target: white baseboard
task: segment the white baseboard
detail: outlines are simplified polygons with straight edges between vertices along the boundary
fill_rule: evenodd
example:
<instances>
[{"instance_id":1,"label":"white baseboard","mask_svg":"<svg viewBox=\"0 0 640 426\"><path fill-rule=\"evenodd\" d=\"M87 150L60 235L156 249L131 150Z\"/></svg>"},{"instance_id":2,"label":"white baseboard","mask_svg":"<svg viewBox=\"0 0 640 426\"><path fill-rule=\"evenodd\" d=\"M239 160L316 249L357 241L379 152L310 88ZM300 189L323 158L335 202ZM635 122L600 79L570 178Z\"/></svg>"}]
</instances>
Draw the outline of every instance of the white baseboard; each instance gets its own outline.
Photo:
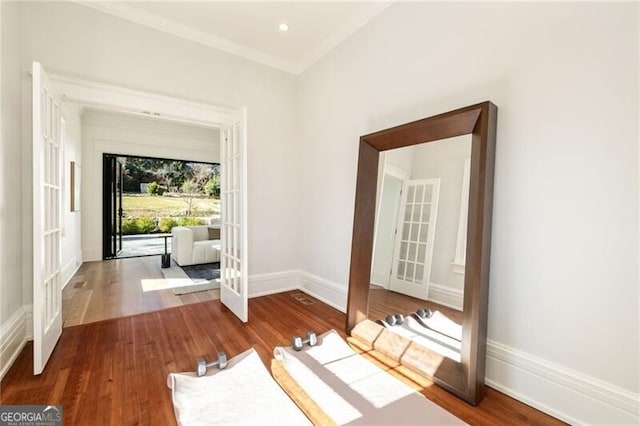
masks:
<instances>
[{"instance_id":1,"label":"white baseboard","mask_svg":"<svg viewBox=\"0 0 640 426\"><path fill-rule=\"evenodd\" d=\"M62 269L62 280L63 284L62 289L64 289L74 275L78 270L82 264L82 257L83 257L82 253L79 253L70 260Z\"/></svg>"},{"instance_id":2,"label":"white baseboard","mask_svg":"<svg viewBox=\"0 0 640 426\"><path fill-rule=\"evenodd\" d=\"M299 288L300 278L300 273L296 270L253 275L249 276L248 285L249 298L253 298L287 291L295 290Z\"/></svg>"},{"instance_id":3,"label":"white baseboard","mask_svg":"<svg viewBox=\"0 0 640 426\"><path fill-rule=\"evenodd\" d=\"M463 310L463 291L434 283L429 283L428 300L457 310Z\"/></svg>"},{"instance_id":4,"label":"white baseboard","mask_svg":"<svg viewBox=\"0 0 640 426\"><path fill-rule=\"evenodd\" d=\"M27 313L23 307L19 307L11 316L0 328L0 380L3 378L22 350L27 341L28 329Z\"/></svg>"},{"instance_id":5,"label":"white baseboard","mask_svg":"<svg viewBox=\"0 0 640 426\"><path fill-rule=\"evenodd\" d=\"M25 312L26 320L26 340L28 341L33 340L33 306L34 305L31 304L27 305L23 305L23 308Z\"/></svg>"},{"instance_id":6,"label":"white baseboard","mask_svg":"<svg viewBox=\"0 0 640 426\"><path fill-rule=\"evenodd\" d=\"M346 314L347 298L347 290L346 286L342 286L325 279L304 271L299 271L301 276L300 281L300 290L301 290Z\"/></svg>"},{"instance_id":7,"label":"white baseboard","mask_svg":"<svg viewBox=\"0 0 640 426\"><path fill-rule=\"evenodd\" d=\"M558 365L494 341L488 340L487 345L486 384L493 388L570 424L638 424L640 420L638 416L640 401L639 395L597 379Z\"/></svg>"},{"instance_id":8,"label":"white baseboard","mask_svg":"<svg viewBox=\"0 0 640 426\"><path fill-rule=\"evenodd\" d=\"M346 288L330 281L301 270L290 270L281 272L251 275L249 278L249 298L257 297L294 290L300 290L337 309L342 312L346 312L346 305L347 295Z\"/></svg>"}]
</instances>

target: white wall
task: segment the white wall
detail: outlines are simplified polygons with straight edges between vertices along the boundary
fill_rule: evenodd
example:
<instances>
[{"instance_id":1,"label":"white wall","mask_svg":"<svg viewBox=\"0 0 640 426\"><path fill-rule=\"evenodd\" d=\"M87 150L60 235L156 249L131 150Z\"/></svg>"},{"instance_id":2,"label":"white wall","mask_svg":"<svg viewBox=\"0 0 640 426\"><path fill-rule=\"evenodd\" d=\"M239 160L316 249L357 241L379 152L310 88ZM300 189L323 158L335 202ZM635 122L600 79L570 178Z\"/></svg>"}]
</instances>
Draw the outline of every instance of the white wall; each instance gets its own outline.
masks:
<instances>
[{"instance_id":1,"label":"white wall","mask_svg":"<svg viewBox=\"0 0 640 426\"><path fill-rule=\"evenodd\" d=\"M390 165L395 167L399 169L407 174L410 174L412 167L413 160L415 147L411 146L412 147L405 147L388 151L381 154L379 162L385 165ZM385 167L379 167L379 170L383 170Z\"/></svg>"},{"instance_id":2,"label":"white wall","mask_svg":"<svg viewBox=\"0 0 640 426\"><path fill-rule=\"evenodd\" d=\"M0 7L2 11L1 22L1 126L0 163L0 234L3 236L0 241L0 290L2 297L0 303L0 325L4 323L22 303L21 272L20 268L22 251L21 220L22 216L21 207L22 182L20 168L21 164L20 89L20 45L15 41L19 39L20 19L19 8L16 4L1 2Z\"/></svg>"},{"instance_id":3,"label":"white wall","mask_svg":"<svg viewBox=\"0 0 640 426\"><path fill-rule=\"evenodd\" d=\"M22 197L24 186L21 170L22 162L21 92L20 87L21 78L20 61L21 51L20 42L20 7L17 3L0 2L0 44L1 48L0 85L0 230L2 237L0 241L0 378L4 375L26 341L28 326L27 313L23 308L23 279L22 268L24 243L22 233L23 212L22 207Z\"/></svg>"},{"instance_id":4,"label":"white wall","mask_svg":"<svg viewBox=\"0 0 640 426\"><path fill-rule=\"evenodd\" d=\"M82 166L81 109L72 104L62 103L62 114L65 124L63 139L63 188L63 213L62 218L63 234L61 244L62 284L66 285L82 263L82 211L70 211L70 162L73 161Z\"/></svg>"},{"instance_id":5,"label":"white wall","mask_svg":"<svg viewBox=\"0 0 640 426\"><path fill-rule=\"evenodd\" d=\"M594 423L637 422L638 386L638 70L638 4L463 3L397 3L304 73L300 85L304 175L301 212L305 217L303 240L315 242L307 245L301 268L343 288L347 286L354 203L358 141L360 135L489 99L499 106L496 162L488 336L490 340L487 380L494 386L568 420Z\"/></svg>"},{"instance_id":6,"label":"white wall","mask_svg":"<svg viewBox=\"0 0 640 426\"><path fill-rule=\"evenodd\" d=\"M83 145L82 201L83 221L83 232L82 245L84 261L102 260L102 162L104 153L209 162L219 162L219 129L209 128L128 115L92 111L88 111L83 116L82 123Z\"/></svg>"},{"instance_id":7,"label":"white wall","mask_svg":"<svg viewBox=\"0 0 640 426\"><path fill-rule=\"evenodd\" d=\"M297 200L290 199L298 190L299 167L296 140L295 78L290 75L145 27L72 3L27 2L22 4L22 68L24 76L33 60L40 61L48 71L211 104L235 107L247 106L249 147L248 161L249 245L249 273L256 274L295 269L299 264L297 241L300 220L297 211ZM27 250L24 257L22 274L26 303L31 301L31 252ZM31 186L29 128L25 125L23 177L26 189ZM23 122L30 120L29 79L23 79ZM31 239L31 221L28 214L23 222L23 240ZM24 212L31 212L30 194L25 192Z\"/></svg>"}]
</instances>

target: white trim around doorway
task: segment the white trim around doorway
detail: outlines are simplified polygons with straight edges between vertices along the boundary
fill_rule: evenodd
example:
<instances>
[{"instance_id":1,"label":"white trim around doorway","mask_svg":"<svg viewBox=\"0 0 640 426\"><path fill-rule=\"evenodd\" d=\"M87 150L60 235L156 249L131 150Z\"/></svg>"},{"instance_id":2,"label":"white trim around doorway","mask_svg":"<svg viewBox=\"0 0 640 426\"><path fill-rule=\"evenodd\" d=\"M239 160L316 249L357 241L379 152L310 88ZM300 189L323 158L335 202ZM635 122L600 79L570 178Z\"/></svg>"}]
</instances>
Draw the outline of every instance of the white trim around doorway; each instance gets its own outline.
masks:
<instances>
[{"instance_id":1,"label":"white trim around doorway","mask_svg":"<svg viewBox=\"0 0 640 426\"><path fill-rule=\"evenodd\" d=\"M57 74L51 74L50 78L60 92L64 102L72 102L87 106L115 112L122 112L156 118L214 127L218 127L223 123L229 122L237 109L218 106L148 92Z\"/></svg>"}]
</instances>

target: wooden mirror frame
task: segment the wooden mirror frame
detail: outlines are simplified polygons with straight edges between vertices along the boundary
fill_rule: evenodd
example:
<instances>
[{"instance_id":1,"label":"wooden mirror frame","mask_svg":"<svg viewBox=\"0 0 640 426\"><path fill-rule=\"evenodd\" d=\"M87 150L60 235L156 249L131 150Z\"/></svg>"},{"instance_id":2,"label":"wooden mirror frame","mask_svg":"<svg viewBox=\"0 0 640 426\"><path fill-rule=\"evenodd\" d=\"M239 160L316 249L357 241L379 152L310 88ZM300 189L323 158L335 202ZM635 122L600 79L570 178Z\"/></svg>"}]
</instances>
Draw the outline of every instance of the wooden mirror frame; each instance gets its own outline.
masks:
<instances>
[{"instance_id":1,"label":"wooden mirror frame","mask_svg":"<svg viewBox=\"0 0 640 426\"><path fill-rule=\"evenodd\" d=\"M434 382L473 405L477 405L484 396L484 387L490 257L495 149L497 116L497 106L488 101L362 136L360 140L348 297L346 329L349 333L355 325L367 318L374 231L379 152L468 134L472 134L470 172L470 180L463 308L463 333L460 364L445 358L433 377Z\"/></svg>"}]
</instances>

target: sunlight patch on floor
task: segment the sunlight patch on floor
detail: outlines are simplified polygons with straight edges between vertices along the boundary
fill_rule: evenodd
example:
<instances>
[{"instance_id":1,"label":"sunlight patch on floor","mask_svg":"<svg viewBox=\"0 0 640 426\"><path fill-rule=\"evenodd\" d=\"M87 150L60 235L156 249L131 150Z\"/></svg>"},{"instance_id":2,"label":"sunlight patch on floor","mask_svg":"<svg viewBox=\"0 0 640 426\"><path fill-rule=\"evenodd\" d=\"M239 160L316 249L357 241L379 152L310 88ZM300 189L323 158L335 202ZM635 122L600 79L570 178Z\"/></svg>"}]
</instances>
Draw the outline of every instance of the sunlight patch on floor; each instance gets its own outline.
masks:
<instances>
[{"instance_id":1,"label":"sunlight patch on floor","mask_svg":"<svg viewBox=\"0 0 640 426\"><path fill-rule=\"evenodd\" d=\"M163 278L155 279L141 279L141 287L143 292L157 291L164 290L181 287L189 286L194 284L193 280L187 277L188 278L171 278L167 279Z\"/></svg>"}]
</instances>

